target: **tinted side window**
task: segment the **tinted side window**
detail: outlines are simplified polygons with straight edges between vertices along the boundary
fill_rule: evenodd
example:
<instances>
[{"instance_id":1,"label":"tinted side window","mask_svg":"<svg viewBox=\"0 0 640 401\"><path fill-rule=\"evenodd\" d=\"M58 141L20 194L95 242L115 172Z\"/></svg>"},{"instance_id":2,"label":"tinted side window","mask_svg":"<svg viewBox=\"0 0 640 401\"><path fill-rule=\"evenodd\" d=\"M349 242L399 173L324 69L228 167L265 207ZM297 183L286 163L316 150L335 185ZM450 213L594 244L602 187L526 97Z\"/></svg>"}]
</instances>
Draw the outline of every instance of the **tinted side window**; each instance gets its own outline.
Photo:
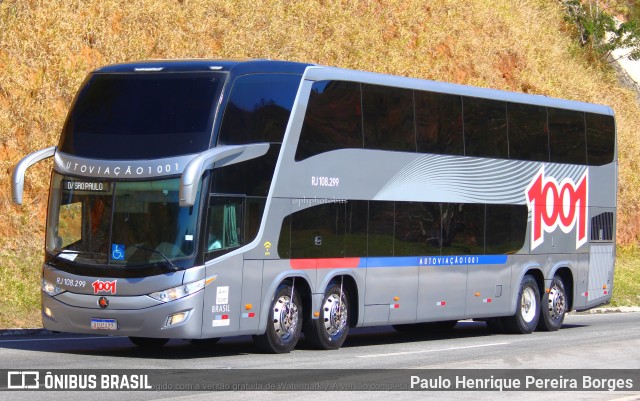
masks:
<instances>
[{"instance_id":1,"label":"tinted side window","mask_svg":"<svg viewBox=\"0 0 640 401\"><path fill-rule=\"evenodd\" d=\"M345 257L367 257L367 239L368 217L368 201L351 201L351 200L346 203L346 218Z\"/></svg>"},{"instance_id":2,"label":"tinted side window","mask_svg":"<svg viewBox=\"0 0 640 401\"><path fill-rule=\"evenodd\" d=\"M416 148L415 141L413 100L413 90L374 85L362 84L362 98L364 133L364 148L400 151L410 151L415 152Z\"/></svg>"},{"instance_id":3,"label":"tinted side window","mask_svg":"<svg viewBox=\"0 0 640 401\"><path fill-rule=\"evenodd\" d=\"M547 121L547 111L545 107L530 105L508 103L508 110L509 158L514 159L536 161L549 161L549 144Z\"/></svg>"},{"instance_id":4,"label":"tinted side window","mask_svg":"<svg viewBox=\"0 0 640 401\"><path fill-rule=\"evenodd\" d=\"M251 242L256 236L259 230L266 203L266 198L256 197L246 197L246 203L245 234L246 238L245 243Z\"/></svg>"},{"instance_id":5,"label":"tinted side window","mask_svg":"<svg viewBox=\"0 0 640 401\"><path fill-rule=\"evenodd\" d=\"M615 146L615 124L613 116L587 113L586 116L587 142L587 156L589 165L602 165L610 163L613 161Z\"/></svg>"},{"instance_id":6,"label":"tinted side window","mask_svg":"<svg viewBox=\"0 0 640 401\"><path fill-rule=\"evenodd\" d=\"M291 258L337 258L344 257L345 221L345 204L341 203L330 203L308 208L292 214L291 219Z\"/></svg>"},{"instance_id":7,"label":"tinted side window","mask_svg":"<svg viewBox=\"0 0 640 401\"><path fill-rule=\"evenodd\" d=\"M504 158L508 157L507 125L506 118L506 102L477 98L463 97L463 104L464 126L465 150L465 155L470 156Z\"/></svg>"},{"instance_id":8,"label":"tinted side window","mask_svg":"<svg viewBox=\"0 0 640 401\"><path fill-rule=\"evenodd\" d=\"M285 259L291 259L291 226L292 216L290 215L285 217L281 226L278 244L278 254L280 258Z\"/></svg>"},{"instance_id":9,"label":"tinted side window","mask_svg":"<svg viewBox=\"0 0 640 401\"><path fill-rule=\"evenodd\" d=\"M576 164L586 164L585 116L583 112L559 109L548 108L550 147L550 162Z\"/></svg>"},{"instance_id":10,"label":"tinted side window","mask_svg":"<svg viewBox=\"0 0 640 401\"><path fill-rule=\"evenodd\" d=\"M506 103L495 100L484 99L469 97L463 98L464 130L464 151L466 156L495 157L506 159L508 157L507 140L507 108Z\"/></svg>"},{"instance_id":11,"label":"tinted side window","mask_svg":"<svg viewBox=\"0 0 640 401\"><path fill-rule=\"evenodd\" d=\"M264 156L246 161L214 169L212 175L212 188L210 192L228 194L241 194L249 196L267 196L269 190L278 156L280 145L272 144L267 152Z\"/></svg>"},{"instance_id":12,"label":"tinted side window","mask_svg":"<svg viewBox=\"0 0 640 401\"><path fill-rule=\"evenodd\" d=\"M209 207L206 231L207 235L205 247L205 261L219 256L241 246L246 243L244 236L245 236L243 213L244 211L244 198L240 197L217 197L211 197Z\"/></svg>"},{"instance_id":13,"label":"tinted side window","mask_svg":"<svg viewBox=\"0 0 640 401\"><path fill-rule=\"evenodd\" d=\"M368 256L393 256L394 228L394 202L373 201L369 203L368 252Z\"/></svg>"},{"instance_id":14,"label":"tinted side window","mask_svg":"<svg viewBox=\"0 0 640 401\"><path fill-rule=\"evenodd\" d=\"M277 74L257 74L242 76L235 80L225 112L221 128L218 144L222 145L267 142L281 143L283 138L295 97L300 83L301 77L297 75Z\"/></svg>"},{"instance_id":15,"label":"tinted side window","mask_svg":"<svg viewBox=\"0 0 640 401\"><path fill-rule=\"evenodd\" d=\"M394 256L419 256L440 255L440 203L395 202L395 209Z\"/></svg>"},{"instance_id":16,"label":"tinted side window","mask_svg":"<svg viewBox=\"0 0 640 401\"><path fill-rule=\"evenodd\" d=\"M416 91L415 96L416 130L417 152L457 155L464 155L462 120L462 101L460 96Z\"/></svg>"},{"instance_id":17,"label":"tinted side window","mask_svg":"<svg viewBox=\"0 0 640 401\"><path fill-rule=\"evenodd\" d=\"M468 204L442 203L442 255L469 255L484 254L484 217L485 206L478 204Z\"/></svg>"},{"instance_id":18,"label":"tinted side window","mask_svg":"<svg viewBox=\"0 0 640 401\"><path fill-rule=\"evenodd\" d=\"M527 226L528 208L524 205L486 205L486 223L485 250L486 254L509 254L517 252L522 248L524 244Z\"/></svg>"},{"instance_id":19,"label":"tinted side window","mask_svg":"<svg viewBox=\"0 0 640 401\"><path fill-rule=\"evenodd\" d=\"M363 148L360 83L333 81L320 81L313 84L302 129L298 146L296 151L295 160L299 161L315 155L334 150L349 148Z\"/></svg>"}]
</instances>

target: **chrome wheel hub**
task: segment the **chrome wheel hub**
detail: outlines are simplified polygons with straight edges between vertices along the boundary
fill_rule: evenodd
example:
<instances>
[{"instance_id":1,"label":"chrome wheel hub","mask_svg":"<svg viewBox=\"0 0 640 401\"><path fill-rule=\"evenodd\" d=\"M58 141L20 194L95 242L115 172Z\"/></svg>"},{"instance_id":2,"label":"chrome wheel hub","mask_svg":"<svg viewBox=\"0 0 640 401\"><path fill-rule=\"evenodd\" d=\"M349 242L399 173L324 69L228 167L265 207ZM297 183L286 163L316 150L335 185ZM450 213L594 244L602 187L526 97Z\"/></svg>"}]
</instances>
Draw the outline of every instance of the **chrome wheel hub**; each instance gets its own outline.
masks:
<instances>
[{"instance_id":1,"label":"chrome wheel hub","mask_svg":"<svg viewBox=\"0 0 640 401\"><path fill-rule=\"evenodd\" d=\"M527 287L523 291L521 302L521 312L523 320L528 323L534 319L536 312L536 302L535 293L532 288Z\"/></svg>"},{"instance_id":2,"label":"chrome wheel hub","mask_svg":"<svg viewBox=\"0 0 640 401\"><path fill-rule=\"evenodd\" d=\"M339 295L335 294L330 294L325 301L323 307L323 320L325 329L330 336L334 336L344 330L347 323L347 319L348 313L345 307L345 303L340 301Z\"/></svg>"},{"instance_id":3,"label":"chrome wheel hub","mask_svg":"<svg viewBox=\"0 0 640 401\"><path fill-rule=\"evenodd\" d=\"M274 305L273 310L273 323L276 334L282 339L286 339L295 333L298 323L298 312L297 305L291 302L290 296L281 296Z\"/></svg>"},{"instance_id":4,"label":"chrome wheel hub","mask_svg":"<svg viewBox=\"0 0 640 401\"><path fill-rule=\"evenodd\" d=\"M566 308L566 300L565 295L557 286L553 286L550 290L548 298L548 306L549 314L551 318L556 319L562 317L565 312Z\"/></svg>"}]
</instances>

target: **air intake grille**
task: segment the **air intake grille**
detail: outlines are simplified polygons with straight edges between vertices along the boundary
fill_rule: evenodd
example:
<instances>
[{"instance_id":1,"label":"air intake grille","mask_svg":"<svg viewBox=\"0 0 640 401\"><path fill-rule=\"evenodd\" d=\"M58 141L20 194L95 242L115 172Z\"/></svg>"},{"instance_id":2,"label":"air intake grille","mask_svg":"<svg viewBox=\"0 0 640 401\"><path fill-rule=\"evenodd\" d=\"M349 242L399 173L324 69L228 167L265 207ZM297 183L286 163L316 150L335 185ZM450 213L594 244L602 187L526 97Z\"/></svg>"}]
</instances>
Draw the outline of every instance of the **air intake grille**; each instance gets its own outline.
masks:
<instances>
[{"instance_id":1,"label":"air intake grille","mask_svg":"<svg viewBox=\"0 0 640 401\"><path fill-rule=\"evenodd\" d=\"M591 221L591 241L611 241L613 238L613 212L605 212L600 214L593 217Z\"/></svg>"}]
</instances>

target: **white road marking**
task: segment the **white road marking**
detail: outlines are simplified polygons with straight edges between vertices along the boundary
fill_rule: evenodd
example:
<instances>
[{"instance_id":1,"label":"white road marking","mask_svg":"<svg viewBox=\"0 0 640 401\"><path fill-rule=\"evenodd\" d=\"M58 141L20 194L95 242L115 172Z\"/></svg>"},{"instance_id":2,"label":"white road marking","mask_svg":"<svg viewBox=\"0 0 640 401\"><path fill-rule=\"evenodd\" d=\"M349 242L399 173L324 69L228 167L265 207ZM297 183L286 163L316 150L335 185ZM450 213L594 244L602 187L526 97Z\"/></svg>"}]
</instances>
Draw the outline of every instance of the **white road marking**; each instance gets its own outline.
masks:
<instances>
[{"instance_id":1,"label":"white road marking","mask_svg":"<svg viewBox=\"0 0 640 401\"><path fill-rule=\"evenodd\" d=\"M507 342L502 342L500 343L495 343L475 345L470 346L458 347L453 347L441 349L428 350L418 351L412 351L392 353L366 355L356 356L359 358L371 358L380 357L395 356L416 354L437 352L457 350L485 347L504 345L511 344Z\"/></svg>"}]
</instances>

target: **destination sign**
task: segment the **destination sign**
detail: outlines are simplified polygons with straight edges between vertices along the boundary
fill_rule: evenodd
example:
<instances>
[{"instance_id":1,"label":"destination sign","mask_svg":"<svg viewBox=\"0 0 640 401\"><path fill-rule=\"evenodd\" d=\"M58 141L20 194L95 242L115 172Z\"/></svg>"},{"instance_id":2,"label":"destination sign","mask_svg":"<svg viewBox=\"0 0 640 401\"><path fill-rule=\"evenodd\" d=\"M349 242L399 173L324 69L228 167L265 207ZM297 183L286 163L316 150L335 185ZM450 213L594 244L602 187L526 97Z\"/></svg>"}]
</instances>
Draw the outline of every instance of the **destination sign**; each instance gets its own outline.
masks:
<instances>
[{"instance_id":1,"label":"destination sign","mask_svg":"<svg viewBox=\"0 0 640 401\"><path fill-rule=\"evenodd\" d=\"M109 182L82 181L74 181L65 180L63 183L63 188L66 190L89 191L90 192L110 192L111 187Z\"/></svg>"}]
</instances>

